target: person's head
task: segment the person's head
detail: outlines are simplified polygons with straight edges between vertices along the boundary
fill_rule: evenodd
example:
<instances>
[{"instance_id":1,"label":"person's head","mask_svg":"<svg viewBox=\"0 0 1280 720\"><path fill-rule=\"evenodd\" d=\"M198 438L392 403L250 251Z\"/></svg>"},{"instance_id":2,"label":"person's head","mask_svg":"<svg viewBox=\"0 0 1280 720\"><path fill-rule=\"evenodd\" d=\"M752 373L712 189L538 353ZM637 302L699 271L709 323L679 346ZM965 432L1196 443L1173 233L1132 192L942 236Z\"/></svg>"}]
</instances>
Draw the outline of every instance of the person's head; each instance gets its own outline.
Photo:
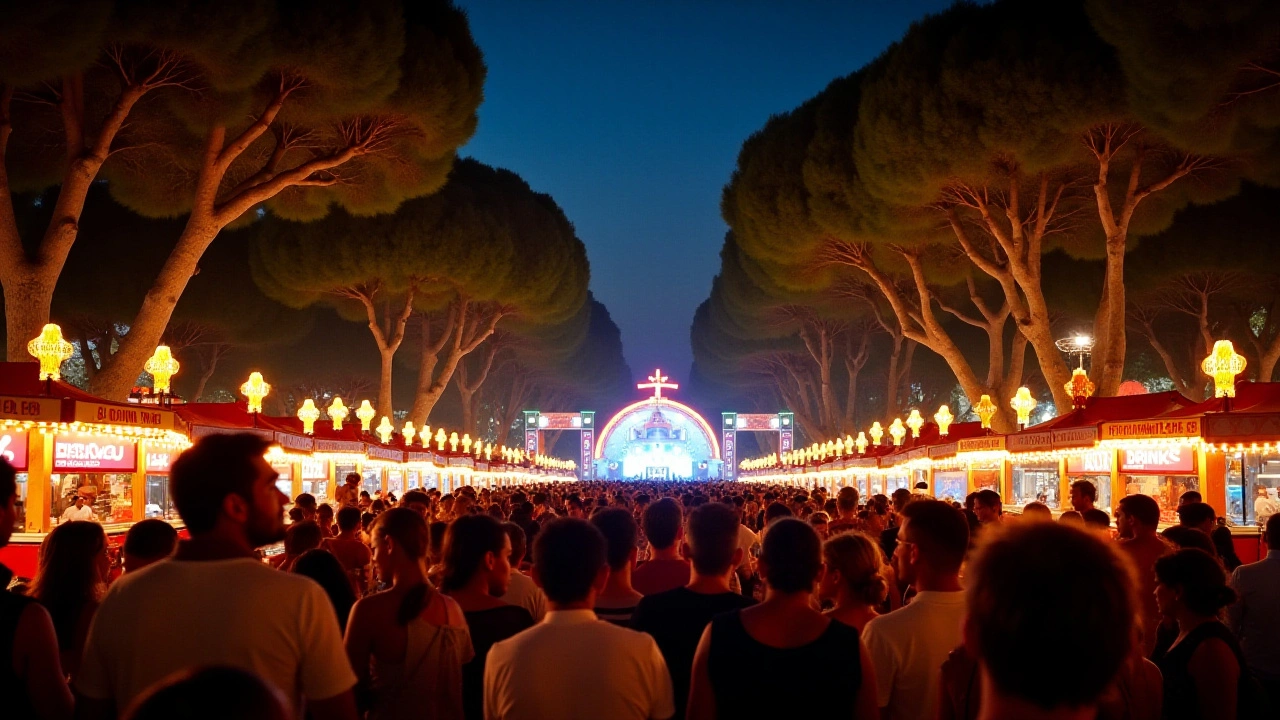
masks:
<instances>
[{"instance_id":1,"label":"person's head","mask_svg":"<svg viewBox=\"0 0 1280 720\"><path fill-rule=\"evenodd\" d=\"M171 468L170 485L173 502L190 535L196 537L218 533L225 539L245 544L253 548L277 542L284 538L283 508L289 499L276 486L277 473L263 456L271 444L256 434L212 434L201 439L180 455Z\"/></svg>"},{"instance_id":2,"label":"person's head","mask_svg":"<svg viewBox=\"0 0 1280 720\"><path fill-rule=\"evenodd\" d=\"M375 499L370 505L370 511L376 515L380 514L386 510L387 506L386 502L382 499Z\"/></svg>"},{"instance_id":3,"label":"person's head","mask_svg":"<svg viewBox=\"0 0 1280 720\"><path fill-rule=\"evenodd\" d=\"M891 495L891 505L895 513L900 513L905 506L910 502L913 496L911 492L905 488L897 488Z\"/></svg>"},{"instance_id":4,"label":"person's head","mask_svg":"<svg viewBox=\"0 0 1280 720\"><path fill-rule=\"evenodd\" d=\"M316 509L316 518L323 529L328 529L333 525L335 514L333 507L327 502L318 505Z\"/></svg>"},{"instance_id":5,"label":"person's head","mask_svg":"<svg viewBox=\"0 0 1280 720\"><path fill-rule=\"evenodd\" d=\"M315 519L318 507L316 499L311 493L302 493L297 496L294 501L295 507L303 509L303 520L311 520Z\"/></svg>"},{"instance_id":6,"label":"person's head","mask_svg":"<svg viewBox=\"0 0 1280 720\"><path fill-rule=\"evenodd\" d=\"M782 503L776 501L769 504L766 508L764 514L765 526L771 525L775 521L781 518L794 516L792 510Z\"/></svg>"},{"instance_id":7,"label":"person's head","mask_svg":"<svg viewBox=\"0 0 1280 720\"><path fill-rule=\"evenodd\" d=\"M903 583L914 583L924 574L937 578L954 578L958 574L969 544L969 526L962 512L945 502L934 500L921 500L907 505L903 512L894 559L899 581Z\"/></svg>"},{"instance_id":8,"label":"person's head","mask_svg":"<svg viewBox=\"0 0 1280 720\"><path fill-rule=\"evenodd\" d=\"M400 501L400 506L411 509L425 517L430 510L431 502L430 496L426 493L418 489L414 489L406 492L402 497Z\"/></svg>"},{"instance_id":9,"label":"person's head","mask_svg":"<svg viewBox=\"0 0 1280 720\"><path fill-rule=\"evenodd\" d=\"M815 529L819 534L820 538L825 539L828 533L829 517L825 512L818 511L813 513L808 516L807 520Z\"/></svg>"},{"instance_id":10,"label":"person's head","mask_svg":"<svg viewBox=\"0 0 1280 720\"><path fill-rule=\"evenodd\" d=\"M1212 540L1209 535L1198 529L1182 525L1168 527L1160 533L1161 537L1180 549L1192 548L1201 550L1211 555L1217 556L1217 551Z\"/></svg>"},{"instance_id":11,"label":"person's head","mask_svg":"<svg viewBox=\"0 0 1280 720\"><path fill-rule=\"evenodd\" d=\"M515 522L504 522L502 525L504 532L507 534L511 544L510 563L513 567L518 567L520 563L524 560L527 550L527 537L525 532L521 526Z\"/></svg>"},{"instance_id":12,"label":"person's head","mask_svg":"<svg viewBox=\"0 0 1280 720\"><path fill-rule=\"evenodd\" d=\"M1157 583L1155 595L1157 605L1162 615L1171 619L1216 617L1221 609L1234 603L1237 596L1227 583L1227 576L1220 562L1212 555L1200 549L1186 548L1162 557L1155 562L1155 572Z\"/></svg>"},{"instance_id":13,"label":"person's head","mask_svg":"<svg viewBox=\"0 0 1280 720\"><path fill-rule=\"evenodd\" d=\"M293 717L289 702L280 691L254 673L226 666L208 666L179 671L150 687L134 701L124 715L124 720L219 720L223 718L236 718L240 720L289 720Z\"/></svg>"},{"instance_id":14,"label":"person's head","mask_svg":"<svg viewBox=\"0 0 1280 720\"><path fill-rule=\"evenodd\" d=\"M432 565L442 563L444 542L447 533L448 523L443 521L435 521L428 524L428 557Z\"/></svg>"},{"instance_id":15,"label":"person's head","mask_svg":"<svg viewBox=\"0 0 1280 720\"><path fill-rule=\"evenodd\" d=\"M977 492L974 503L974 511L981 523L985 525L999 520L1003 509L1001 497L996 491L989 489L984 489Z\"/></svg>"},{"instance_id":16,"label":"person's head","mask_svg":"<svg viewBox=\"0 0 1280 720\"><path fill-rule=\"evenodd\" d=\"M1084 527L1084 521L1082 513L1074 510L1070 510L1062 512L1058 519L1061 523L1080 527Z\"/></svg>"},{"instance_id":17,"label":"person's head","mask_svg":"<svg viewBox=\"0 0 1280 720\"><path fill-rule=\"evenodd\" d=\"M313 521L303 521L289 526L284 539L284 547L286 555L295 558L308 551L319 547L323 541L323 533L318 524Z\"/></svg>"},{"instance_id":18,"label":"person's head","mask_svg":"<svg viewBox=\"0 0 1280 720\"><path fill-rule=\"evenodd\" d=\"M1134 649L1133 619L1139 608L1130 567L1111 544L1082 530L1059 523L1016 523L984 534L966 572L966 616L963 628L964 645L977 660L999 696L1016 699L1046 710L1091 706L1105 693ZM1043 682L1047 672L1054 677L1070 678L1069 682ZM1069 624L1069 632L1063 633L1061 625L1044 619L1057 618Z\"/></svg>"},{"instance_id":19,"label":"person's head","mask_svg":"<svg viewBox=\"0 0 1280 720\"><path fill-rule=\"evenodd\" d=\"M443 558L444 569L442 587L445 592L455 592L469 585L479 576L483 578L485 591L495 598L505 594L509 586L511 567L510 563L511 545L510 539L499 521L488 515L475 514L459 518L450 524L445 538Z\"/></svg>"},{"instance_id":20,"label":"person's head","mask_svg":"<svg viewBox=\"0 0 1280 720\"><path fill-rule=\"evenodd\" d=\"M651 546L660 550L667 550L676 544L682 535L683 510L680 504L672 498L664 497L646 507L642 516L642 526L645 537Z\"/></svg>"},{"instance_id":21,"label":"person's head","mask_svg":"<svg viewBox=\"0 0 1280 720\"><path fill-rule=\"evenodd\" d=\"M30 594L44 605L52 617L61 646L69 647L82 612L89 603L97 601L105 587L110 571L110 562L106 535L101 525L90 521L72 521L58 525L46 537L39 550L36 573L32 582Z\"/></svg>"},{"instance_id":22,"label":"person's head","mask_svg":"<svg viewBox=\"0 0 1280 720\"><path fill-rule=\"evenodd\" d=\"M1071 483L1069 487L1069 500L1073 509L1082 513L1086 510L1093 508L1097 500L1097 489L1094 484L1086 480L1078 480Z\"/></svg>"},{"instance_id":23,"label":"person's head","mask_svg":"<svg viewBox=\"0 0 1280 720\"><path fill-rule=\"evenodd\" d=\"M1280 550L1280 512L1270 516L1263 528L1262 535L1262 539L1270 550Z\"/></svg>"},{"instance_id":24,"label":"person's head","mask_svg":"<svg viewBox=\"0 0 1280 720\"><path fill-rule=\"evenodd\" d=\"M17 495L16 472L12 465L4 458L0 456L0 547L7 545L17 522Z\"/></svg>"},{"instance_id":25,"label":"person's head","mask_svg":"<svg viewBox=\"0 0 1280 720\"><path fill-rule=\"evenodd\" d=\"M352 487L357 486L361 479L360 473L350 472L346 474L344 481L346 485Z\"/></svg>"},{"instance_id":26,"label":"person's head","mask_svg":"<svg viewBox=\"0 0 1280 720\"><path fill-rule=\"evenodd\" d=\"M1154 534L1160 519L1160 510L1159 505L1154 498L1139 493L1121 498L1116 507L1115 519L1118 532L1121 537L1130 538L1140 535Z\"/></svg>"},{"instance_id":27,"label":"person's head","mask_svg":"<svg viewBox=\"0 0 1280 720\"><path fill-rule=\"evenodd\" d=\"M1031 521L1040 520L1052 520L1052 513L1049 507L1043 503L1039 502L1031 502L1024 506L1022 514L1022 519Z\"/></svg>"},{"instance_id":28,"label":"person's head","mask_svg":"<svg viewBox=\"0 0 1280 720\"><path fill-rule=\"evenodd\" d=\"M1181 494L1178 501L1179 507L1190 504L1203 503L1203 496L1199 491L1191 490Z\"/></svg>"},{"instance_id":29,"label":"person's head","mask_svg":"<svg viewBox=\"0 0 1280 720\"><path fill-rule=\"evenodd\" d=\"M978 496L978 491L967 493L963 506L965 510L973 512L976 504L976 500Z\"/></svg>"},{"instance_id":30,"label":"person's head","mask_svg":"<svg viewBox=\"0 0 1280 720\"><path fill-rule=\"evenodd\" d=\"M848 517L855 513L859 504L859 495L857 489L852 487L842 487L838 493L836 499L837 508L842 516Z\"/></svg>"},{"instance_id":31,"label":"person's head","mask_svg":"<svg viewBox=\"0 0 1280 720\"><path fill-rule=\"evenodd\" d=\"M591 521L606 539L607 551L607 561L611 572L617 572L635 564L637 555L638 528L632 515L625 510L618 508L605 508L593 514Z\"/></svg>"},{"instance_id":32,"label":"person's head","mask_svg":"<svg viewBox=\"0 0 1280 720\"><path fill-rule=\"evenodd\" d=\"M311 549L300 555L291 568L292 573L308 577L318 583L329 598L336 614L340 631L345 631L346 623L352 607L357 599L350 579L342 565L332 553L322 549Z\"/></svg>"},{"instance_id":33,"label":"person's head","mask_svg":"<svg viewBox=\"0 0 1280 720\"><path fill-rule=\"evenodd\" d=\"M709 503L691 510L687 523L684 548L685 554L690 560L696 574L706 576L723 576L742 561L742 550L738 544L739 524L736 512L730 507L717 503Z\"/></svg>"},{"instance_id":34,"label":"person's head","mask_svg":"<svg viewBox=\"0 0 1280 720\"><path fill-rule=\"evenodd\" d=\"M1179 524L1202 531L1208 534L1212 532L1216 525L1216 513L1212 507L1206 503L1199 502L1182 503L1176 510L1179 517Z\"/></svg>"},{"instance_id":35,"label":"person's head","mask_svg":"<svg viewBox=\"0 0 1280 720\"><path fill-rule=\"evenodd\" d=\"M393 578L396 571L420 564L426 556L429 543L428 529L425 520L415 512L406 508L394 508L379 515L373 523L370 533L374 562L383 578Z\"/></svg>"},{"instance_id":36,"label":"person's head","mask_svg":"<svg viewBox=\"0 0 1280 720\"><path fill-rule=\"evenodd\" d=\"M842 590L853 602L864 605L878 605L887 597L888 585L884 575L885 564L879 545L864 534L857 532L847 532L836 535L823 544L824 569L819 586L819 596L823 599L837 600Z\"/></svg>"},{"instance_id":37,"label":"person's head","mask_svg":"<svg viewBox=\"0 0 1280 720\"><path fill-rule=\"evenodd\" d=\"M353 506L345 506L336 513L336 522L340 533L346 534L355 532L361 529L361 513L359 509Z\"/></svg>"},{"instance_id":38,"label":"person's head","mask_svg":"<svg viewBox=\"0 0 1280 720\"><path fill-rule=\"evenodd\" d=\"M123 546L124 572L131 573L171 556L176 548L178 537L177 532L171 524L157 518L149 518L138 522L131 526L127 532Z\"/></svg>"},{"instance_id":39,"label":"person's head","mask_svg":"<svg viewBox=\"0 0 1280 720\"><path fill-rule=\"evenodd\" d=\"M1094 508L1080 513L1086 529L1090 530L1105 536L1109 536L1111 529L1111 519L1105 510Z\"/></svg>"},{"instance_id":40,"label":"person's head","mask_svg":"<svg viewBox=\"0 0 1280 720\"><path fill-rule=\"evenodd\" d=\"M822 557L821 542L816 531L807 523L796 518L784 517L773 522L764 538L759 563L759 572L771 590L780 593L811 593L822 569Z\"/></svg>"},{"instance_id":41,"label":"person's head","mask_svg":"<svg viewBox=\"0 0 1280 720\"><path fill-rule=\"evenodd\" d=\"M576 518L557 518L547 523L536 536L533 549L533 577L553 606L565 606L592 602L595 596L606 584L609 570L606 561L606 540L595 524Z\"/></svg>"}]
</instances>

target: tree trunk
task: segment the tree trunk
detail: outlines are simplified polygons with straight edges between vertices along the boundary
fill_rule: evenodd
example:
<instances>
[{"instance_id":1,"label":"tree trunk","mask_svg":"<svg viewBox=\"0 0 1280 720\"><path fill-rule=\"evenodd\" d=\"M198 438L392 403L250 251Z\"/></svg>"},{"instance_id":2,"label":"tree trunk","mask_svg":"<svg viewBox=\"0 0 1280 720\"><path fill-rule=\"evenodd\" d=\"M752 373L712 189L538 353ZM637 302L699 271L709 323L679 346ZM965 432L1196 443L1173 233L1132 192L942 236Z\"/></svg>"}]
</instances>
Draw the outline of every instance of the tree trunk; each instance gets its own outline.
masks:
<instances>
[{"instance_id":1,"label":"tree trunk","mask_svg":"<svg viewBox=\"0 0 1280 720\"><path fill-rule=\"evenodd\" d=\"M1126 292L1123 279L1124 266L1125 236L1116 236L1107 238L1107 252L1103 291L1094 322L1094 347L1092 353L1091 365L1098 396L1112 396L1116 394L1123 379L1124 366L1127 344L1125 329Z\"/></svg>"}]
</instances>

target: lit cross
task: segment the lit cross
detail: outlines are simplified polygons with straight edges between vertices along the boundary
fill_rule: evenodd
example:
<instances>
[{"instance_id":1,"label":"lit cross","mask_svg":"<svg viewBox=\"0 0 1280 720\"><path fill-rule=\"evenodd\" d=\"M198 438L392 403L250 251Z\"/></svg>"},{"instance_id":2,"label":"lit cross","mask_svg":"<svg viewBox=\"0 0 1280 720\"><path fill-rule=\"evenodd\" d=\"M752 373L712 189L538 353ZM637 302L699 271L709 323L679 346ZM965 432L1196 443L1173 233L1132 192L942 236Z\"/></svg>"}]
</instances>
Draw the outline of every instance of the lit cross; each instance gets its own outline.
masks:
<instances>
[{"instance_id":1,"label":"lit cross","mask_svg":"<svg viewBox=\"0 0 1280 720\"><path fill-rule=\"evenodd\" d=\"M667 383L668 377L662 374L660 369L656 369L654 374L648 377L649 382L637 384L637 389L654 389L654 394L653 399L656 402L662 399L662 391L664 388L673 389L678 389L679 385L674 383Z\"/></svg>"}]
</instances>

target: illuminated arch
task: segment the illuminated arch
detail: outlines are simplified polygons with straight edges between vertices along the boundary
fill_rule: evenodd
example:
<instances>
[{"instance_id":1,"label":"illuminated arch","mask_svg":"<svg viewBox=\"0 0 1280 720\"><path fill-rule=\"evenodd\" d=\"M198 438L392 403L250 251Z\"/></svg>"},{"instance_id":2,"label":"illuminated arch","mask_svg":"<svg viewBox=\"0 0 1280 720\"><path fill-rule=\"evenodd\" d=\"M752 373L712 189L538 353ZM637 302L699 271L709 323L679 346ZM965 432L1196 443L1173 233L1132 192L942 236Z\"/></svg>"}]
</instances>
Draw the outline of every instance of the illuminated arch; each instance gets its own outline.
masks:
<instances>
[{"instance_id":1,"label":"illuminated arch","mask_svg":"<svg viewBox=\"0 0 1280 720\"><path fill-rule=\"evenodd\" d=\"M704 434L713 452L713 459L717 460L721 459L720 448L716 433L710 425L698 412L683 404L664 397L659 401L650 398L632 404L619 411L610 419L599 433L596 442L594 457L598 460L603 458L604 448L617 423L630 414L648 406L668 406L693 419Z\"/></svg>"}]
</instances>

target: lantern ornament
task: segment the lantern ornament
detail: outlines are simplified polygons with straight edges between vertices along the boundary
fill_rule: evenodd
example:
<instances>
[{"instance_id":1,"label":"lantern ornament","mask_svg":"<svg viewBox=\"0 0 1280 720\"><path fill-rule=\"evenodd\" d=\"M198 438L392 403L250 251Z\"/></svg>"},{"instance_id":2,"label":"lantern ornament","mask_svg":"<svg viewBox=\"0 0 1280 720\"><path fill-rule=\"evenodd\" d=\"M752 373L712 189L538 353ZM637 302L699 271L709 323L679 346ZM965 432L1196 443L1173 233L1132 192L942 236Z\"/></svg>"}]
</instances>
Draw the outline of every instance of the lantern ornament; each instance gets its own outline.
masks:
<instances>
[{"instance_id":1,"label":"lantern ornament","mask_svg":"<svg viewBox=\"0 0 1280 720\"><path fill-rule=\"evenodd\" d=\"M349 416L349 410L345 406L340 397L335 396L327 410L327 414L331 420L335 431L342 431L343 421Z\"/></svg>"},{"instance_id":2,"label":"lantern ornament","mask_svg":"<svg viewBox=\"0 0 1280 720\"><path fill-rule=\"evenodd\" d=\"M486 443L484 449L484 455L487 462L492 460L492 453L494 448L491 443Z\"/></svg>"},{"instance_id":3,"label":"lantern ornament","mask_svg":"<svg viewBox=\"0 0 1280 720\"><path fill-rule=\"evenodd\" d=\"M991 399L989 395L983 394L977 404L973 406L973 410L978 415L982 429L990 430L992 420L998 409Z\"/></svg>"},{"instance_id":4,"label":"lantern ornament","mask_svg":"<svg viewBox=\"0 0 1280 720\"><path fill-rule=\"evenodd\" d=\"M842 457L845 451L846 446L843 438L838 438L835 442L835 451L837 457Z\"/></svg>"},{"instance_id":5,"label":"lantern ornament","mask_svg":"<svg viewBox=\"0 0 1280 720\"><path fill-rule=\"evenodd\" d=\"M949 425L953 422L954 418L947 404L942 404L933 417L939 429L939 435L943 437L947 436L949 432Z\"/></svg>"},{"instance_id":6,"label":"lantern ornament","mask_svg":"<svg viewBox=\"0 0 1280 720\"><path fill-rule=\"evenodd\" d=\"M302 421L304 434L309 435L314 435L314 423L320 418L320 411L315 405L313 399L307 397L295 415Z\"/></svg>"},{"instance_id":7,"label":"lantern ornament","mask_svg":"<svg viewBox=\"0 0 1280 720\"><path fill-rule=\"evenodd\" d=\"M901 418L895 418L890 426L889 431L894 446L901 446L907 431Z\"/></svg>"},{"instance_id":8,"label":"lantern ornament","mask_svg":"<svg viewBox=\"0 0 1280 720\"><path fill-rule=\"evenodd\" d=\"M443 428L439 428L436 434L435 439L438 451L443 452L444 450L444 446L448 439L448 436Z\"/></svg>"},{"instance_id":9,"label":"lantern ornament","mask_svg":"<svg viewBox=\"0 0 1280 720\"><path fill-rule=\"evenodd\" d=\"M470 438L469 433L465 433L461 439L461 444L465 453L470 454L471 450L472 443L472 439Z\"/></svg>"},{"instance_id":10,"label":"lantern ornament","mask_svg":"<svg viewBox=\"0 0 1280 720\"><path fill-rule=\"evenodd\" d=\"M869 433L872 440L872 444L875 446L880 446L884 435L884 431L881 425L878 421L875 421L871 427Z\"/></svg>"},{"instance_id":11,"label":"lantern ornament","mask_svg":"<svg viewBox=\"0 0 1280 720\"><path fill-rule=\"evenodd\" d=\"M450 434L448 440L450 447L450 452L457 452L458 446L460 440L458 435L455 431Z\"/></svg>"},{"instance_id":12,"label":"lantern ornament","mask_svg":"<svg viewBox=\"0 0 1280 720\"><path fill-rule=\"evenodd\" d=\"M859 454L865 454L868 445L868 441L865 432L860 431L854 444Z\"/></svg>"},{"instance_id":13,"label":"lantern ornament","mask_svg":"<svg viewBox=\"0 0 1280 720\"><path fill-rule=\"evenodd\" d=\"M912 438L919 438L921 429L925 422L918 409L912 409L905 424L911 429L912 434Z\"/></svg>"},{"instance_id":14,"label":"lantern ornament","mask_svg":"<svg viewBox=\"0 0 1280 720\"><path fill-rule=\"evenodd\" d=\"M410 446L417 434L417 431L412 421L406 421L406 422L402 430L402 434L405 440L405 445Z\"/></svg>"},{"instance_id":15,"label":"lantern ornament","mask_svg":"<svg viewBox=\"0 0 1280 720\"><path fill-rule=\"evenodd\" d=\"M1024 386L1019 388L1009 403L1016 413L1018 424L1025 428L1029 424L1030 418L1030 414L1038 404L1036 400L1031 394L1029 388Z\"/></svg>"},{"instance_id":16,"label":"lantern ornament","mask_svg":"<svg viewBox=\"0 0 1280 720\"><path fill-rule=\"evenodd\" d=\"M180 364L173 356L170 348L165 345L159 345L153 355L144 366L144 370L153 376L153 388L155 392L166 394L170 392L170 379L180 370Z\"/></svg>"},{"instance_id":17,"label":"lantern ornament","mask_svg":"<svg viewBox=\"0 0 1280 720\"><path fill-rule=\"evenodd\" d=\"M424 448L429 450L432 439L431 433L431 429L429 425L424 425L419 431L418 436Z\"/></svg>"},{"instance_id":18,"label":"lantern ornament","mask_svg":"<svg viewBox=\"0 0 1280 720\"><path fill-rule=\"evenodd\" d=\"M271 386L265 382L260 372L255 371L250 374L249 378L240 388L241 393L248 399L247 411L251 414L262 413L262 400L269 394Z\"/></svg>"},{"instance_id":19,"label":"lantern ornament","mask_svg":"<svg viewBox=\"0 0 1280 720\"><path fill-rule=\"evenodd\" d=\"M28 352L40 362L40 372L39 379L44 380L61 380L60 367L63 362L71 357L74 352L74 346L63 338L61 328L56 323L45 324L38 338L30 340L27 346Z\"/></svg>"},{"instance_id":20,"label":"lantern ornament","mask_svg":"<svg viewBox=\"0 0 1280 720\"><path fill-rule=\"evenodd\" d=\"M1095 384L1089 380L1087 374L1083 368L1077 368L1073 370L1071 380L1064 386L1066 390L1071 396L1073 400L1073 408L1080 408L1084 406L1084 401L1092 395L1095 390Z\"/></svg>"},{"instance_id":21,"label":"lantern ornament","mask_svg":"<svg viewBox=\"0 0 1280 720\"><path fill-rule=\"evenodd\" d=\"M385 444L389 443L392 435L394 434L395 430L388 416L383 416L376 430L381 442Z\"/></svg>"},{"instance_id":22,"label":"lantern ornament","mask_svg":"<svg viewBox=\"0 0 1280 720\"><path fill-rule=\"evenodd\" d=\"M355 414L361 423L362 432L370 432L370 426L373 419L376 415L376 412L368 400L364 400L358 408Z\"/></svg>"},{"instance_id":23,"label":"lantern ornament","mask_svg":"<svg viewBox=\"0 0 1280 720\"><path fill-rule=\"evenodd\" d=\"M1215 342L1212 352L1202 363L1202 370L1213 379L1215 390L1215 398L1222 397L1235 398L1235 377L1246 368L1246 359L1235 352L1232 342L1228 340L1220 340Z\"/></svg>"}]
</instances>

